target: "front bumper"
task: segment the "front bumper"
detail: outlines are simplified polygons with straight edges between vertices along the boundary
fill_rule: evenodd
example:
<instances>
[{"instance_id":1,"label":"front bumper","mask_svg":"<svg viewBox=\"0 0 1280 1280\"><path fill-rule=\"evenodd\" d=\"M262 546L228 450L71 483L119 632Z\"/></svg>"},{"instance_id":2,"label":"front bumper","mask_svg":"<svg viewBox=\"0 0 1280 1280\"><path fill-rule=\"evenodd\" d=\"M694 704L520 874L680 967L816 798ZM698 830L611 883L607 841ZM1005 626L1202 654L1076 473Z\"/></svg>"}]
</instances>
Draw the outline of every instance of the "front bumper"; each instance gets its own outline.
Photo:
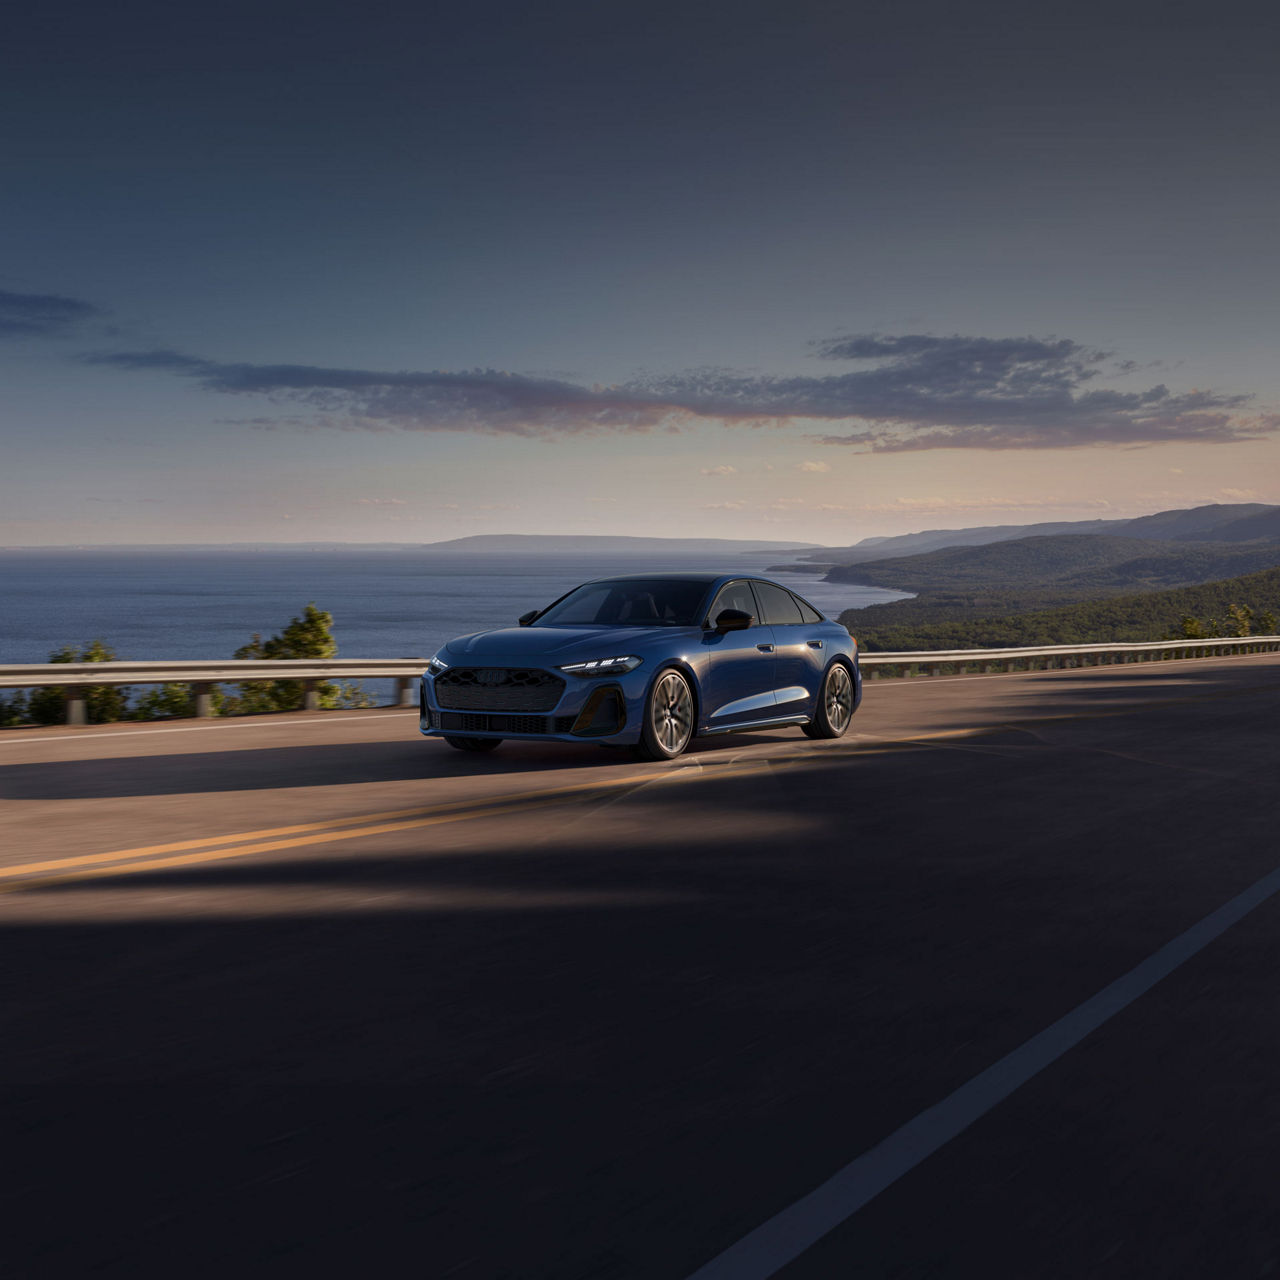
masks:
<instances>
[{"instance_id":1,"label":"front bumper","mask_svg":"<svg viewBox=\"0 0 1280 1280\"><path fill-rule=\"evenodd\" d=\"M640 716L648 679L638 671L622 678L586 679L567 677L563 694L551 710L537 713L499 708L478 710L441 707L431 675L423 675L420 693L420 732L425 736L459 736L573 742L591 741L633 745L640 737Z\"/></svg>"}]
</instances>

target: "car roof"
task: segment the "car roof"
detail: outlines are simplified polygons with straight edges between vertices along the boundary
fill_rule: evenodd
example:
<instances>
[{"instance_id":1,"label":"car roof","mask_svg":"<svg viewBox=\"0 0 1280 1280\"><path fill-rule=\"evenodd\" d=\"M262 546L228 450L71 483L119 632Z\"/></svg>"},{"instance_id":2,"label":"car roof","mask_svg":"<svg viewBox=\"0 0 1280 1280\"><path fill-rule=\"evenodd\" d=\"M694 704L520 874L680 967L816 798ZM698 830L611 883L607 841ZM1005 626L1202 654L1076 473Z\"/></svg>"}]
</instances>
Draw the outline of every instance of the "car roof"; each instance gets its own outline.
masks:
<instances>
[{"instance_id":1,"label":"car roof","mask_svg":"<svg viewBox=\"0 0 1280 1280\"><path fill-rule=\"evenodd\" d=\"M827 618L826 613L814 605L798 592L758 573L747 571L722 572L718 573L707 571L687 571L659 571L640 573L605 575L580 584L584 586L600 582L651 581L657 580L686 581L702 584L709 587L740 580L763 581L775 586L802 600L822 617Z\"/></svg>"},{"instance_id":2,"label":"car roof","mask_svg":"<svg viewBox=\"0 0 1280 1280\"><path fill-rule=\"evenodd\" d=\"M593 582L608 581L647 581L660 580L696 582L710 585L715 583L743 578L760 579L762 575L748 571L722 572L700 571L655 571L650 572L603 575L589 581Z\"/></svg>"}]
</instances>

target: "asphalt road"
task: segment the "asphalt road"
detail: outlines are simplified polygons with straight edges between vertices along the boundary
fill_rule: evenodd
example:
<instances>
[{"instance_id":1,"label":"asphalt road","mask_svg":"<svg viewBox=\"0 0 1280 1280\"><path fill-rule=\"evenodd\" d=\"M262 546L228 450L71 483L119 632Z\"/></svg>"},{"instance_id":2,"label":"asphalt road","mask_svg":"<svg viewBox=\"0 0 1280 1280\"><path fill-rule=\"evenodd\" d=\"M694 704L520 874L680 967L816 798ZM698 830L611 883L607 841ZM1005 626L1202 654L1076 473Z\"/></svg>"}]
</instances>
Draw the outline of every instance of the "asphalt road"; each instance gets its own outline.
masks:
<instances>
[{"instance_id":1,"label":"asphalt road","mask_svg":"<svg viewBox=\"0 0 1280 1280\"><path fill-rule=\"evenodd\" d=\"M3 1276L353 1274L552 1280L768 1275L784 1277L1258 1277L1280 1274L1279 899L1266 890L1073 1045L1039 1063L933 1150L923 1144L858 1208L836 1205L830 1233L793 1244L794 1261L764 1264L764 1243L712 1261L857 1160L879 1160L904 1125L929 1126L1044 1031L1280 867L1280 657L1258 656L1097 670L871 683L849 737L813 744L795 731L714 739L662 767L598 748L508 744L492 757L468 757L417 736L415 716L397 710L270 717L241 722L12 731L0 736L0 1048L5 1182L0 1267Z\"/></svg>"}]
</instances>

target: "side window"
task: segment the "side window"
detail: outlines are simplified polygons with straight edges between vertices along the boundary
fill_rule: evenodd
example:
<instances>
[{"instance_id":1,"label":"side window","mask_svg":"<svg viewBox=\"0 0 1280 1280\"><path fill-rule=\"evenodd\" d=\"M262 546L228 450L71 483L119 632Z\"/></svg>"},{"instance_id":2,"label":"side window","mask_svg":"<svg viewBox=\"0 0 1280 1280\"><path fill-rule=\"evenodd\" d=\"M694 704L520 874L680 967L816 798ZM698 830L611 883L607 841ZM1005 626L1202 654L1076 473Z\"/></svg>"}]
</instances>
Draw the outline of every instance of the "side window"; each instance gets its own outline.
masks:
<instances>
[{"instance_id":1,"label":"side window","mask_svg":"<svg viewBox=\"0 0 1280 1280\"><path fill-rule=\"evenodd\" d=\"M774 625L788 625L802 623L801 609L789 592L778 586L768 583L756 581L754 585L757 596L760 602L761 619L764 623Z\"/></svg>"},{"instance_id":2,"label":"side window","mask_svg":"<svg viewBox=\"0 0 1280 1280\"><path fill-rule=\"evenodd\" d=\"M801 612L802 618L805 623L814 623L823 621L822 615L804 600L797 596L792 596Z\"/></svg>"},{"instance_id":3,"label":"side window","mask_svg":"<svg viewBox=\"0 0 1280 1280\"><path fill-rule=\"evenodd\" d=\"M737 609L749 614L759 623L759 611L749 582L744 579L723 586L709 612L709 616L712 621L725 609Z\"/></svg>"}]
</instances>

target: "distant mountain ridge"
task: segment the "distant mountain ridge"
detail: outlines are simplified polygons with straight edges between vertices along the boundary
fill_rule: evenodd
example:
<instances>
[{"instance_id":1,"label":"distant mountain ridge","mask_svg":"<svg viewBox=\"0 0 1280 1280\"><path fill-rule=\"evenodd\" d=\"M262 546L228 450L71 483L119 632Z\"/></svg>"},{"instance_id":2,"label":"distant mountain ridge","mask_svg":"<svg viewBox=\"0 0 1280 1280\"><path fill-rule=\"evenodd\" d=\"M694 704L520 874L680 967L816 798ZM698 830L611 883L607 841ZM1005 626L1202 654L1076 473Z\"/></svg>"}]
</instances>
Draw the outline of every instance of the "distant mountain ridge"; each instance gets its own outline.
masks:
<instances>
[{"instance_id":1,"label":"distant mountain ridge","mask_svg":"<svg viewBox=\"0 0 1280 1280\"><path fill-rule=\"evenodd\" d=\"M744 539L637 537L617 535L543 535L485 534L420 545L421 550L436 553L547 554L596 554L601 553L642 555L666 552L686 554L714 554L814 550L818 544L804 541L779 541Z\"/></svg>"},{"instance_id":2,"label":"distant mountain ridge","mask_svg":"<svg viewBox=\"0 0 1280 1280\"><path fill-rule=\"evenodd\" d=\"M1126 536L1077 534L1025 538L975 546L962 546L831 568L825 580L884 586L912 592L951 591L988 587L1009 589L1056 586L1073 595L1077 591L1154 590L1240 576L1280 565L1280 539L1251 542L1198 542L1146 539Z\"/></svg>"},{"instance_id":3,"label":"distant mountain ridge","mask_svg":"<svg viewBox=\"0 0 1280 1280\"><path fill-rule=\"evenodd\" d=\"M1239 542L1280 537L1280 506L1254 503L1213 504L1192 508L1170 510L1132 519L1047 522L1015 526L989 526L959 529L938 529L888 537L874 537L845 548L826 548L804 555L802 559L840 565L856 564L963 546L979 546L1034 537L1105 534L1154 541Z\"/></svg>"},{"instance_id":4,"label":"distant mountain ridge","mask_svg":"<svg viewBox=\"0 0 1280 1280\"><path fill-rule=\"evenodd\" d=\"M1107 522L1107 532L1079 532L1097 522L1079 522L1074 532L1006 538L975 544L949 546L890 556L883 553L898 539L875 545L876 558L832 566L826 580L915 591L913 598L846 611L841 618L874 648L901 649L1044 643L1073 643L1091 639L1160 638L1184 614L1208 613L1219 617L1230 603L1271 610L1280 604L1280 506L1229 504L1165 512L1121 522Z\"/></svg>"}]
</instances>

